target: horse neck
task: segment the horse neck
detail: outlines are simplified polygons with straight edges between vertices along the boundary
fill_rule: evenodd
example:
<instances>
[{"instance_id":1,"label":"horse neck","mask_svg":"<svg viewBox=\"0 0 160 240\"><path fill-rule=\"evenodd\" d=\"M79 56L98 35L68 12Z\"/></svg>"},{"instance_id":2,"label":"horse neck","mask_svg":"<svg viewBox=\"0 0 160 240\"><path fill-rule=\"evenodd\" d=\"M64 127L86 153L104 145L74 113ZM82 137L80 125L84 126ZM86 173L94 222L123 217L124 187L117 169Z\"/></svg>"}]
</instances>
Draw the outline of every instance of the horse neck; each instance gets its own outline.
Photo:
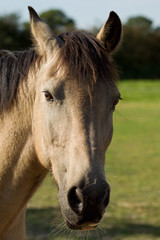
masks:
<instances>
[{"instance_id":1,"label":"horse neck","mask_svg":"<svg viewBox=\"0 0 160 240\"><path fill-rule=\"evenodd\" d=\"M17 95L16 103L8 110L3 112L0 117L0 185L0 213L4 223L0 223L0 233L4 232L6 228L8 228L13 220L18 214L19 212L25 205L47 173L47 171L38 161L34 146L34 139L32 133L32 117L34 97L34 83L31 82L31 75L20 85Z\"/></svg>"},{"instance_id":2,"label":"horse neck","mask_svg":"<svg viewBox=\"0 0 160 240\"><path fill-rule=\"evenodd\" d=\"M25 146L29 139L31 149L35 149L34 148L32 133L32 115L34 102L35 88L35 83L31 81L30 73L28 77L20 82L16 95L13 100L12 104L6 109L4 109L0 116L0 143L1 141L0 150L0 154L2 150L2 158L0 159L1 163L5 165L6 162L9 162L9 166L13 167L17 164L23 150ZM10 161L5 160L10 158Z\"/></svg>"}]
</instances>

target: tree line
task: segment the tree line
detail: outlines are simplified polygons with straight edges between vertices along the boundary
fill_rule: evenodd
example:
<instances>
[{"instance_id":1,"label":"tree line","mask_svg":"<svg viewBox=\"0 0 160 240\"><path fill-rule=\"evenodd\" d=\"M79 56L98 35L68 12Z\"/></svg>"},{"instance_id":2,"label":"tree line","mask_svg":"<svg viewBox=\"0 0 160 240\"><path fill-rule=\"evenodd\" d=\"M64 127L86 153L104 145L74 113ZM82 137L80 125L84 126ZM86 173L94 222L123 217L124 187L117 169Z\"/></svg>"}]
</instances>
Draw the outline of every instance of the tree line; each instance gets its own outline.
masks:
<instances>
[{"instance_id":1,"label":"tree line","mask_svg":"<svg viewBox=\"0 0 160 240\"><path fill-rule=\"evenodd\" d=\"M153 27L153 23L150 19L140 16L141 17L130 18L124 26L124 34L121 46L119 50L115 55L115 59L119 67L120 73L123 78L132 78L137 79L142 78L147 79L151 78L152 79L160 79L160 27Z\"/></svg>"},{"instance_id":2,"label":"tree line","mask_svg":"<svg viewBox=\"0 0 160 240\"><path fill-rule=\"evenodd\" d=\"M129 18L127 22L123 26L123 38L119 50L114 54L114 58L119 71L120 77L123 79L138 79L142 78L149 79L160 79L160 27L154 27L153 22L149 19L142 16L135 17ZM14 13L8 15L0 16L0 49L15 50L22 50L28 48L32 45L30 30L30 24L27 22L22 23L19 16ZM45 21L52 27L54 32L57 34L61 32L70 31L76 29L76 25L75 21L60 10L53 9L42 13L40 17ZM95 28L94 29L94 33L96 33Z\"/></svg>"}]
</instances>

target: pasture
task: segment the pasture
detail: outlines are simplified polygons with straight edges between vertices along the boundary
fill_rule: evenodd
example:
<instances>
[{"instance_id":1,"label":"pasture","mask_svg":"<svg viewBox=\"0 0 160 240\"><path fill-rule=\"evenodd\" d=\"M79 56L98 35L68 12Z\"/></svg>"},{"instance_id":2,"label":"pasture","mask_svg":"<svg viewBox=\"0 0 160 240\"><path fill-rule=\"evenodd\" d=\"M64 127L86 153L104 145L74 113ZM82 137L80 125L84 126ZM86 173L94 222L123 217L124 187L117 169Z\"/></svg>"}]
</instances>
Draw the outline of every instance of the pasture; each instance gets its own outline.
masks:
<instances>
[{"instance_id":1,"label":"pasture","mask_svg":"<svg viewBox=\"0 0 160 240\"><path fill-rule=\"evenodd\" d=\"M27 226L28 240L41 240L54 239L59 240L72 239L120 240L124 239L129 240L156 240L160 239L160 81L136 81L124 81L119 83L119 88L123 99L119 104L114 114L114 134L112 142L106 154L106 170L107 178L111 186L111 200L99 229L89 233L84 233L83 237L80 232L76 235L65 228L60 216L59 204L57 198L57 191L56 186L50 176L47 177L37 192L31 200L28 206L27 217Z\"/></svg>"}]
</instances>

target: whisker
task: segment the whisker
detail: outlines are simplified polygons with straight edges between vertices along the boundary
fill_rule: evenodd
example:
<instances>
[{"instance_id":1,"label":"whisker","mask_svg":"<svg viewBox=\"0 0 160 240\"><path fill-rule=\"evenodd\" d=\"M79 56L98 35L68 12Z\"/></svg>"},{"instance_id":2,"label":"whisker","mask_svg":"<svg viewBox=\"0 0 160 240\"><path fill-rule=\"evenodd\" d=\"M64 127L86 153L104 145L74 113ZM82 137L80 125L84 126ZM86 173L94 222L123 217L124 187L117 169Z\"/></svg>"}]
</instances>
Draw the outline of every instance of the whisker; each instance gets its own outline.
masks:
<instances>
[{"instance_id":1,"label":"whisker","mask_svg":"<svg viewBox=\"0 0 160 240\"><path fill-rule=\"evenodd\" d=\"M107 236L107 230L103 229L102 227L98 227L98 229L97 227L98 233L100 237L100 239L105 238L103 237Z\"/></svg>"},{"instance_id":2,"label":"whisker","mask_svg":"<svg viewBox=\"0 0 160 240\"><path fill-rule=\"evenodd\" d=\"M86 240L88 239L89 235L89 231L87 231L86 236Z\"/></svg>"},{"instance_id":3,"label":"whisker","mask_svg":"<svg viewBox=\"0 0 160 240\"><path fill-rule=\"evenodd\" d=\"M99 230L97 227L96 231L97 239L102 239L100 237Z\"/></svg>"},{"instance_id":4,"label":"whisker","mask_svg":"<svg viewBox=\"0 0 160 240\"><path fill-rule=\"evenodd\" d=\"M73 230L69 229L69 234L67 239L71 239L70 238L73 232Z\"/></svg>"},{"instance_id":5,"label":"whisker","mask_svg":"<svg viewBox=\"0 0 160 240\"><path fill-rule=\"evenodd\" d=\"M65 225L64 221L58 224L57 225L50 233L49 235L50 239L52 237L54 237L61 232L63 231L61 230L63 230Z\"/></svg>"},{"instance_id":6,"label":"whisker","mask_svg":"<svg viewBox=\"0 0 160 240\"><path fill-rule=\"evenodd\" d=\"M64 227L64 233L62 234L67 235L68 232L69 234L69 230L70 231L66 225Z\"/></svg>"},{"instance_id":7,"label":"whisker","mask_svg":"<svg viewBox=\"0 0 160 240\"><path fill-rule=\"evenodd\" d=\"M98 230L99 230L103 232L104 233L106 233L106 229L105 231L102 227L98 227L97 231Z\"/></svg>"}]
</instances>

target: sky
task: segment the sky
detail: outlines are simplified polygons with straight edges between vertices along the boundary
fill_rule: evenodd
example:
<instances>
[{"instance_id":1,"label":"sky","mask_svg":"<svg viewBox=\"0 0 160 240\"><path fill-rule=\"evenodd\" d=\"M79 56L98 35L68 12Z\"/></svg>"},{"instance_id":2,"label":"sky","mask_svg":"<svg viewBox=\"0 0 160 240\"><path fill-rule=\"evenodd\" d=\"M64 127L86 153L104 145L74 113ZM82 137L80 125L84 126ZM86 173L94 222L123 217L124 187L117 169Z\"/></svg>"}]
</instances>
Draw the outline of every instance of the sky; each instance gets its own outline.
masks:
<instances>
[{"instance_id":1,"label":"sky","mask_svg":"<svg viewBox=\"0 0 160 240\"><path fill-rule=\"evenodd\" d=\"M146 17L152 20L155 26L160 26L160 0L1 0L0 9L0 15L2 15L14 12L18 13L21 17L21 21L29 21L29 16L27 6L32 6L39 14L49 9L59 9L65 12L67 16L68 16L74 19L78 28L82 29L86 29L91 28L94 26L100 27L107 19L110 11L114 11L118 14L124 24L129 17L141 15Z\"/></svg>"}]
</instances>

